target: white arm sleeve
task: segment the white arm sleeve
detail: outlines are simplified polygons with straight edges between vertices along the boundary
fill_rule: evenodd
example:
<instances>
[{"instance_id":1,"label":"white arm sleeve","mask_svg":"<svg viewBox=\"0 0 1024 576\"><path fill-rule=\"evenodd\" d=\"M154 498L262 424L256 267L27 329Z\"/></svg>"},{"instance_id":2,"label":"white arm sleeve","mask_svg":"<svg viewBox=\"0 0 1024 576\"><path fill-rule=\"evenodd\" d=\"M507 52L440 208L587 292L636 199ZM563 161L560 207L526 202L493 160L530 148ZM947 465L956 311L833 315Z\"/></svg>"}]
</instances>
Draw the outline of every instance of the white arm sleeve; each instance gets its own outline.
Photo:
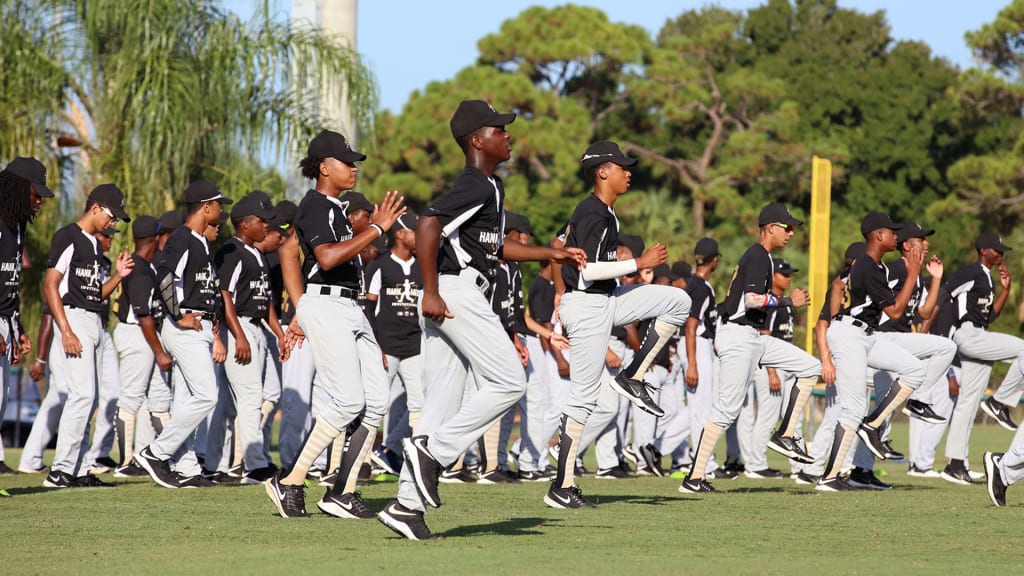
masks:
<instances>
[{"instance_id":1,"label":"white arm sleeve","mask_svg":"<svg viewBox=\"0 0 1024 576\"><path fill-rule=\"evenodd\" d=\"M631 259L626 261L606 262L588 262L580 274L585 281L591 282L616 278L625 275L637 272L637 264L635 259Z\"/></svg>"}]
</instances>

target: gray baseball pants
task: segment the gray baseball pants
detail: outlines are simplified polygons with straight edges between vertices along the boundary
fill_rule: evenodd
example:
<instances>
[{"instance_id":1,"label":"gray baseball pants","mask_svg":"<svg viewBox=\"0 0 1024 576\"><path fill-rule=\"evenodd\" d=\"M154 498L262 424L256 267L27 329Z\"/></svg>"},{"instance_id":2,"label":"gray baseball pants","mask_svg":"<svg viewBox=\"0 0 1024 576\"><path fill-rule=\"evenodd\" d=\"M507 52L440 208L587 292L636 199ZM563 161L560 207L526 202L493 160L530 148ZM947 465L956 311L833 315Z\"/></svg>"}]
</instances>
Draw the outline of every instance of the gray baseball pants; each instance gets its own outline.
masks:
<instances>
[{"instance_id":1,"label":"gray baseball pants","mask_svg":"<svg viewBox=\"0 0 1024 576\"><path fill-rule=\"evenodd\" d=\"M948 380L944 375L945 390L938 390L933 394L931 406L934 411L941 416L945 417L948 421L938 424L932 424L916 418L909 418L908 460L919 470L933 470L938 446L944 436L954 409L956 398L950 396L948 392ZM954 367L958 382L960 377L960 368Z\"/></svg>"},{"instance_id":2,"label":"gray baseball pants","mask_svg":"<svg viewBox=\"0 0 1024 576\"><path fill-rule=\"evenodd\" d=\"M767 369L763 368L755 372L753 386L749 392L745 404L737 421L737 433L741 455L747 470L760 471L768 468L767 453L768 442L782 411L783 403L782 389L776 392L770 390ZM784 372L779 374L784 383Z\"/></svg>"},{"instance_id":3,"label":"gray baseball pants","mask_svg":"<svg viewBox=\"0 0 1024 576\"><path fill-rule=\"evenodd\" d=\"M59 328L54 325L54 342L58 344L57 350L63 355L64 379L67 397L58 427L57 445L52 470L64 472L77 477L88 445L89 422L96 404L98 389L97 367L100 360L99 353L103 329L98 314L84 310L65 306L64 310L71 329L81 342L83 352L77 356L67 356L64 352Z\"/></svg>"},{"instance_id":4,"label":"gray baseball pants","mask_svg":"<svg viewBox=\"0 0 1024 576\"><path fill-rule=\"evenodd\" d=\"M19 465L20 468L35 470L41 469L45 464L43 459L44 451L57 432L59 422L67 397L67 391L64 378L63 364L64 352L62 346L58 346L58 341L56 337L51 340L47 367L49 374L47 379L48 385L46 394L41 403L23 449Z\"/></svg>"},{"instance_id":5,"label":"gray baseball pants","mask_svg":"<svg viewBox=\"0 0 1024 576\"><path fill-rule=\"evenodd\" d=\"M100 335L100 345L98 353L98 398L95 421L95 426L90 448L85 456L84 463L88 468L94 466L98 458L109 457L115 438L114 418L116 414L118 400L120 395L121 381L117 352L110 332L104 329Z\"/></svg>"},{"instance_id":6,"label":"gray baseball pants","mask_svg":"<svg viewBox=\"0 0 1024 576\"><path fill-rule=\"evenodd\" d=\"M267 364L267 343L262 326L252 324L248 318L239 318L240 324L251 351L251 361L246 364L239 364L235 358L237 340L229 330L224 330L227 334L227 357L224 368L235 408L234 433L239 435L243 454L245 469L250 471L266 467L268 463L264 453L264 438L261 426L261 406L264 399L264 383L267 371L273 371L273 366Z\"/></svg>"},{"instance_id":7,"label":"gray baseball pants","mask_svg":"<svg viewBox=\"0 0 1024 576\"><path fill-rule=\"evenodd\" d=\"M201 320L202 330L182 329L175 322L168 320L163 323L160 337L165 349L174 360L172 371L174 396L171 418L162 432L150 446L153 455L160 459L168 459L180 454L176 460L183 469L178 471L188 475L199 473L198 463L192 464L196 431L214 408L218 398L218 382L212 358L213 338L212 321Z\"/></svg>"}]
</instances>

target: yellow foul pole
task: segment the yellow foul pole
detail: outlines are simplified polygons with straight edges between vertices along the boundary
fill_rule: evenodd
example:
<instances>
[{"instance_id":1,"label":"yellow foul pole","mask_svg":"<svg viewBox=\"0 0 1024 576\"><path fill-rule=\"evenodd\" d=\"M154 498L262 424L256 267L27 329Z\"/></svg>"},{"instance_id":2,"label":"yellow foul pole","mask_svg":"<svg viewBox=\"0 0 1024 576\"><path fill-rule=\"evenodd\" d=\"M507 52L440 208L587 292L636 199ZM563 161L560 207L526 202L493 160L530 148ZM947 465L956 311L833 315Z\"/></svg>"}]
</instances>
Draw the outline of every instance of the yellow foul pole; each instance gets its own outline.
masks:
<instances>
[{"instance_id":1,"label":"yellow foul pole","mask_svg":"<svg viewBox=\"0 0 1024 576\"><path fill-rule=\"evenodd\" d=\"M810 304L808 311L808 325L805 348L809 353L813 353L814 334L813 329L818 313L826 299L829 286L828 268L829 248L831 182L832 167L829 160L814 156L812 160L812 182L810 226L809 281Z\"/></svg>"}]
</instances>

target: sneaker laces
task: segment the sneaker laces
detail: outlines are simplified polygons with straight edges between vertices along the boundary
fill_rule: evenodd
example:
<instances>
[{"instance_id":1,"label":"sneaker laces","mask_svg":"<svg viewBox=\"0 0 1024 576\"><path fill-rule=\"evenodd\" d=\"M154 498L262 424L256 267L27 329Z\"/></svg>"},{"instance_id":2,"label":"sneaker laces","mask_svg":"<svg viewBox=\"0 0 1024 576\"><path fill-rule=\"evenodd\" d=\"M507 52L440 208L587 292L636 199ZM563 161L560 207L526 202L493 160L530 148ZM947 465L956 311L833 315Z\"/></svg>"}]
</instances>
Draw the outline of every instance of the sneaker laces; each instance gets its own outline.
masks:
<instances>
[{"instance_id":1,"label":"sneaker laces","mask_svg":"<svg viewBox=\"0 0 1024 576\"><path fill-rule=\"evenodd\" d=\"M353 510L358 513L365 514L371 512L368 506L362 498L361 492L359 491L351 493L351 501L353 506Z\"/></svg>"}]
</instances>

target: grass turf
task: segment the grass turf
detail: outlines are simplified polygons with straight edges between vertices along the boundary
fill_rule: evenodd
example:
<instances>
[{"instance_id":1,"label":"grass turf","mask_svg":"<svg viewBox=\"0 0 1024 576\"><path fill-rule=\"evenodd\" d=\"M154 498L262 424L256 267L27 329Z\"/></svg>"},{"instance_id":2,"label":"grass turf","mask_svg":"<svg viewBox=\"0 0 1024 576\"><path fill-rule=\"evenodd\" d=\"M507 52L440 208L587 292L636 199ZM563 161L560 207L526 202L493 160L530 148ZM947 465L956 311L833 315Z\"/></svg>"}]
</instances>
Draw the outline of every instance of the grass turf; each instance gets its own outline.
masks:
<instances>
[{"instance_id":1,"label":"grass turf","mask_svg":"<svg viewBox=\"0 0 1024 576\"><path fill-rule=\"evenodd\" d=\"M600 506L596 510L557 511L542 504L547 482L507 486L441 485L444 507L427 515L430 527L445 540L425 543L404 541L378 522L333 519L317 512L315 504L325 489L313 486L306 493L312 519L279 519L261 486L234 486L194 490L166 490L146 480L129 480L114 489L49 490L41 487L42 475L0 476L0 484L15 497L0 499L0 536L6 544L0 568L5 574L80 574L110 570L130 574L304 573L308 572L454 574L494 572L551 573L619 573L640 568L644 573L829 574L968 573L1024 568L1024 555L1018 539L1024 518L1024 491L1009 489L1009 508L997 509L990 504L983 483L967 487L907 477L903 465L882 464L886 480L897 485L895 491L824 494L786 480L738 480L714 482L725 493L701 497L677 493L678 479L656 478L611 481L585 477L579 481L584 493ZM983 470L980 458L985 450L1005 450L1012 436L1006 430L991 425L974 428L972 469ZM395 483L365 485L361 490L371 507L379 511L395 494ZM906 447L906 424L894 428L895 447ZM16 463L21 451L8 450L8 464ZM783 461L771 454L771 465L782 468Z\"/></svg>"}]
</instances>

